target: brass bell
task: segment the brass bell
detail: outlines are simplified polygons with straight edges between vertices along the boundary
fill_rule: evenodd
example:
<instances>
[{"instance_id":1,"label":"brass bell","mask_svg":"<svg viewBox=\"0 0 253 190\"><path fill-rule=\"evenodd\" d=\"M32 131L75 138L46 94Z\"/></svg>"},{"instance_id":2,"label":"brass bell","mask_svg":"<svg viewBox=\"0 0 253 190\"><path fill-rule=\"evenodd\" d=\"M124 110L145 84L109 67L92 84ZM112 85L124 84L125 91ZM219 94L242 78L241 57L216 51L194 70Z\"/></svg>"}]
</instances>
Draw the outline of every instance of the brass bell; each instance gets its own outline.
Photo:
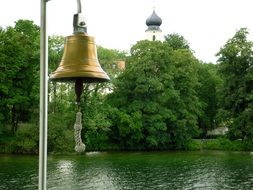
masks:
<instances>
[{"instance_id":1,"label":"brass bell","mask_svg":"<svg viewBox=\"0 0 253 190\"><path fill-rule=\"evenodd\" d=\"M93 37L89 36L85 33L76 33L72 35L65 38L64 51L63 56L58 68L50 75L50 79L56 81L64 82L71 81L75 82L77 80L88 83L95 82L105 82L110 80L108 76L101 67L98 60L96 46Z\"/></svg>"}]
</instances>

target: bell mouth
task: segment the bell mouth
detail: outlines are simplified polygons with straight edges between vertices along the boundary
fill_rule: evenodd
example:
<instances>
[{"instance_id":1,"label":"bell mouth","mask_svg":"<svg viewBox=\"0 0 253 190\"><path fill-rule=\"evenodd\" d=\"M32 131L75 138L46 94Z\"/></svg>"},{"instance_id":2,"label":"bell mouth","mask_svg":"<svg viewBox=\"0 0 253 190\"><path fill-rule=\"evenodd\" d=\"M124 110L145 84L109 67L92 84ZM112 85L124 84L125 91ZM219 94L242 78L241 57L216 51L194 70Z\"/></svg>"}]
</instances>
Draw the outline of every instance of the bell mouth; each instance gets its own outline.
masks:
<instances>
[{"instance_id":1,"label":"bell mouth","mask_svg":"<svg viewBox=\"0 0 253 190\"><path fill-rule=\"evenodd\" d=\"M110 81L109 77L107 78L103 78L87 77L64 77L56 78L50 77L51 82L52 81L59 82L74 82L78 80L82 80L82 82L87 83L99 83L108 82Z\"/></svg>"},{"instance_id":2,"label":"bell mouth","mask_svg":"<svg viewBox=\"0 0 253 190\"><path fill-rule=\"evenodd\" d=\"M54 81L65 82L73 82L77 80L75 79L82 79L83 82L87 82L90 83L95 82L93 83L100 82L106 82L110 80L109 76L107 75L101 67L97 65L97 66L86 65L78 64L78 66L63 63L56 69L57 70L50 75L50 80Z\"/></svg>"}]
</instances>

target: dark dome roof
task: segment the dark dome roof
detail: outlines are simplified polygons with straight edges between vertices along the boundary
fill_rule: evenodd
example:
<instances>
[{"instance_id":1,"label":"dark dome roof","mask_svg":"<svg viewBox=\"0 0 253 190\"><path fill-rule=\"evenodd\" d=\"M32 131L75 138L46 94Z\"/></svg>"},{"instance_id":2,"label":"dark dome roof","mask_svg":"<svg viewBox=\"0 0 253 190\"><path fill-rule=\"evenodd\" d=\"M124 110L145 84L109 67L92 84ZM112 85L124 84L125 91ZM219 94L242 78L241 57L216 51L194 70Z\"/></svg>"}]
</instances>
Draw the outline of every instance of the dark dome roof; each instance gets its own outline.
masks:
<instances>
[{"instance_id":1,"label":"dark dome roof","mask_svg":"<svg viewBox=\"0 0 253 190\"><path fill-rule=\"evenodd\" d=\"M146 23L147 26L160 26L162 23L162 19L156 14L154 10L153 11L152 15L147 18Z\"/></svg>"}]
</instances>

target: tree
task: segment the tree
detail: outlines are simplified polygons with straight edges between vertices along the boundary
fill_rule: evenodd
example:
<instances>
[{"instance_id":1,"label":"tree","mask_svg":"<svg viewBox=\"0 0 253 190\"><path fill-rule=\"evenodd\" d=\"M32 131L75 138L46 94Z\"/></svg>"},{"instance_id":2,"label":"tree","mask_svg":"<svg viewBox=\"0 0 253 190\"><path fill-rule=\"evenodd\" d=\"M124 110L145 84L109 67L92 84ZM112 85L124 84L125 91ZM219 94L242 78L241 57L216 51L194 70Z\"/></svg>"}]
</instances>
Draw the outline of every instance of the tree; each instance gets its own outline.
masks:
<instances>
[{"instance_id":1,"label":"tree","mask_svg":"<svg viewBox=\"0 0 253 190\"><path fill-rule=\"evenodd\" d=\"M37 99L36 95L38 91L36 92L38 84L36 79L38 79L39 57L38 51L39 49L39 28L30 21L22 20L18 20L14 28L9 27L5 30L1 30L0 39L0 72L1 77L0 79L0 83L4 85L0 88L1 104L1 117L5 119L3 119L4 123L11 123L13 133L15 133L17 127L18 121L26 121L30 119L31 115L30 109L38 105ZM35 51L31 51L32 48Z\"/></svg>"},{"instance_id":2,"label":"tree","mask_svg":"<svg viewBox=\"0 0 253 190\"><path fill-rule=\"evenodd\" d=\"M4 46L5 32L3 28L0 28L0 84L1 82L0 89L0 108L1 106L0 115L0 134L2 134L3 129L3 125L4 121L8 120L8 115L9 115L7 110L8 110L6 103L5 97L8 93L8 83L6 83L4 82L6 77L5 73L3 71L5 70L5 66L3 63L5 59L5 56L3 52L4 50Z\"/></svg>"},{"instance_id":3,"label":"tree","mask_svg":"<svg viewBox=\"0 0 253 190\"><path fill-rule=\"evenodd\" d=\"M183 49L188 49L188 50L190 49L189 42L182 36L178 34L174 33L175 34L169 34L165 36L165 43L169 46L174 50Z\"/></svg>"},{"instance_id":4,"label":"tree","mask_svg":"<svg viewBox=\"0 0 253 190\"><path fill-rule=\"evenodd\" d=\"M49 68L48 70L49 74L50 74L55 71L58 67L60 63L63 54L64 42L64 37L60 36L49 36L49 40L48 47L49 51L48 62ZM49 94L50 98L49 105L50 110L49 111L55 112L58 110L62 110L61 102L60 101L65 89L66 89L66 84L60 84L55 81L51 81L50 79L49 84ZM63 100L62 104L66 103ZM59 92L58 94L57 92L57 88ZM59 97L59 98L57 97L58 95Z\"/></svg>"},{"instance_id":5,"label":"tree","mask_svg":"<svg viewBox=\"0 0 253 190\"><path fill-rule=\"evenodd\" d=\"M201 101L202 107L202 112L199 118L199 126L202 131L204 137L205 136L208 130L216 128L219 124L219 119L216 118L218 113L219 107L220 93L219 93L222 86L222 80L218 72L218 68L217 65L204 63L200 63L198 67L198 80L199 84L197 90L200 103Z\"/></svg>"},{"instance_id":6,"label":"tree","mask_svg":"<svg viewBox=\"0 0 253 190\"><path fill-rule=\"evenodd\" d=\"M85 139L88 148L96 149L100 149L108 146L109 141L108 136L109 130L110 132L110 127L111 123L107 118L108 113L110 112L110 108L105 105L104 102L106 96L113 88L113 81L117 79L118 74L122 72L117 66L116 63L119 60L125 60L126 54L125 52L121 52L117 50L109 49L98 46L98 58L100 63L102 67L109 76L111 81L106 83L88 84L84 84L83 99L82 103L83 117L84 128L83 132Z\"/></svg>"},{"instance_id":7,"label":"tree","mask_svg":"<svg viewBox=\"0 0 253 190\"><path fill-rule=\"evenodd\" d=\"M107 101L114 111L109 116L112 122L111 137L114 142L121 144L122 147L130 149L145 148L149 149L160 148L185 148L188 140L197 133L197 125L198 99L194 90L197 81L195 68L196 60L190 51L182 49L178 50L173 50L173 48L166 43L156 41L152 42L148 41L140 41L131 48L131 54L127 62L126 70L119 76L115 82L115 89L108 97Z\"/></svg>"},{"instance_id":8,"label":"tree","mask_svg":"<svg viewBox=\"0 0 253 190\"><path fill-rule=\"evenodd\" d=\"M98 58L102 67L105 69L110 76L110 78L117 76L120 72L121 70L117 67L116 62L120 60L125 60L126 58L126 52L119 51L114 49L110 49L104 48L100 46L98 46L97 50L98 54Z\"/></svg>"},{"instance_id":9,"label":"tree","mask_svg":"<svg viewBox=\"0 0 253 190\"><path fill-rule=\"evenodd\" d=\"M253 61L253 43L247 39L248 32L246 28L242 28L236 32L236 33L221 49L217 55L219 56L218 62L219 64L219 70L224 80L223 100L224 104L223 103L224 108L229 114L226 122L230 129L230 137L233 139L241 138L248 148L253 145L253 121L252 112L253 98L252 94L253 86L253 69L252 65Z\"/></svg>"}]
</instances>

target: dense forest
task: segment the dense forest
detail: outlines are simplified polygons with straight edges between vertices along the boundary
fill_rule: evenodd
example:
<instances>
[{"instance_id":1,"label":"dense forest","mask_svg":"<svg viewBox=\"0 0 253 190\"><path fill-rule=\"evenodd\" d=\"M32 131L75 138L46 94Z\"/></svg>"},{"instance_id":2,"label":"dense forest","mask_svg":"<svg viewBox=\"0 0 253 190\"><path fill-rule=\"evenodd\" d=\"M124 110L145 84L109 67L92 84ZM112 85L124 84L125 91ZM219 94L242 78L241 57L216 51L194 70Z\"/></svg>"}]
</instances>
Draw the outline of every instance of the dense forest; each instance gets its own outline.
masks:
<instances>
[{"instance_id":1,"label":"dense forest","mask_svg":"<svg viewBox=\"0 0 253 190\"><path fill-rule=\"evenodd\" d=\"M176 33L166 35L164 42L142 40L132 46L129 53L108 49L98 46L98 57L101 65L111 78L111 82L99 84L84 84L84 88L81 103L83 115L83 123L82 138L88 150L169 150L173 149L188 150L202 149L253 150L253 42L247 39L248 33L247 28L240 28L221 48L217 54L217 63L205 63L195 57L190 45L184 37ZM39 131L39 96L40 28L31 21L27 20L18 20L14 27L0 28L0 153L38 153ZM74 151L74 126L76 109L73 83L58 83L49 80L48 130L48 152L66 153ZM57 68L63 52L64 36L49 36L49 74ZM227 126L228 132L220 137L207 135L209 130ZM125 69L120 68L117 61L125 61Z\"/></svg>"}]
</instances>

